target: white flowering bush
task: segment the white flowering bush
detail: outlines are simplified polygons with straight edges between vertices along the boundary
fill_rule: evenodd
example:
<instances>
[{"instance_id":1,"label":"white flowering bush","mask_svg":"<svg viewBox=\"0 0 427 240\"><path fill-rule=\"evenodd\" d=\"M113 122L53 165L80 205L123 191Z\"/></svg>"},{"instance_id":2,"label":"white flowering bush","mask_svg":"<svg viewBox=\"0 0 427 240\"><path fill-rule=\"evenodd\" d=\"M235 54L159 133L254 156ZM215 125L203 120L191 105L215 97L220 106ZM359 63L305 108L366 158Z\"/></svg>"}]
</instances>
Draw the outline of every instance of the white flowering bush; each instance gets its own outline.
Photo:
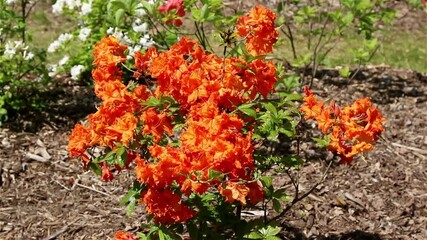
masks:
<instances>
[{"instance_id":1,"label":"white flowering bush","mask_svg":"<svg viewBox=\"0 0 427 240\"><path fill-rule=\"evenodd\" d=\"M0 124L6 120L11 111L18 111L28 107L41 108L42 104L35 94L31 94L33 90L43 86L49 79L45 63L46 61L46 55L45 50L31 47L26 27L26 19L31 8L37 2L26 0L0 0Z\"/></svg>"},{"instance_id":2,"label":"white flowering bush","mask_svg":"<svg viewBox=\"0 0 427 240\"><path fill-rule=\"evenodd\" d=\"M153 45L161 46L165 45L165 34L160 33L158 28L154 29L154 23L161 18L157 10L163 1L123 0L57 0L52 6L52 12L57 15L62 15L72 19L76 22L76 28L62 34L54 41L49 46L47 50L48 56L61 54L63 58L59 62L49 65L49 76L53 77L58 74L64 72L70 75L72 79L76 80L81 79L83 73L91 68L92 60L92 46L107 34L116 37L122 43L129 46L127 54L130 60L135 52L142 51ZM162 34L162 39L158 42L159 34ZM171 40L176 42L176 36Z\"/></svg>"}]
</instances>

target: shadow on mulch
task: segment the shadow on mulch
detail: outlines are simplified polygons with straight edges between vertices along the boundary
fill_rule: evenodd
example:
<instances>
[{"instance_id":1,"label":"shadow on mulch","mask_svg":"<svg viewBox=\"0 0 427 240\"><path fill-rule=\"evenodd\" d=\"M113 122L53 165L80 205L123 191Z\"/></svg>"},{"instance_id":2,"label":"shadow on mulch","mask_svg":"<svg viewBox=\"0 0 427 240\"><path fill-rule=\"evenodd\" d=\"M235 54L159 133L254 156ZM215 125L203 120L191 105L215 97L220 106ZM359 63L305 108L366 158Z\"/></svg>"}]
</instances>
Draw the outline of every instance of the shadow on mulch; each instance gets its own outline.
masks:
<instances>
[{"instance_id":1,"label":"shadow on mulch","mask_svg":"<svg viewBox=\"0 0 427 240\"><path fill-rule=\"evenodd\" d=\"M300 229L287 225L285 228L286 236L282 236L286 238L284 239L295 240L380 240L382 239L379 234L373 233L357 230L345 233L337 234L332 234L328 236L321 235L319 236L306 237L306 236Z\"/></svg>"},{"instance_id":2,"label":"shadow on mulch","mask_svg":"<svg viewBox=\"0 0 427 240\"><path fill-rule=\"evenodd\" d=\"M7 128L13 131L19 132L26 131L24 132L37 133L42 127L47 125L55 129L69 129L73 127L75 123L84 118L89 114L96 111L96 105L99 101L96 97L91 86L82 82L78 82L70 79L63 79L59 80L55 80L44 89L39 90L35 89L25 91L20 93L20 97L25 104L19 111L13 110L8 110L8 121L1 126ZM33 107L31 101L27 99L38 99L39 102L38 107Z\"/></svg>"},{"instance_id":3,"label":"shadow on mulch","mask_svg":"<svg viewBox=\"0 0 427 240\"><path fill-rule=\"evenodd\" d=\"M423 85L427 84L427 74L401 69L392 69L388 67L377 67L373 68L366 67L358 70L354 70L351 74L351 78L342 78L337 69L321 69L317 71L315 77L325 84L332 85L344 90L347 89L351 89L350 92L358 92L363 96L369 96L374 103L379 104L385 104L392 103L396 98L405 97L418 97L423 101L427 101L426 93L423 90Z\"/></svg>"}]
</instances>

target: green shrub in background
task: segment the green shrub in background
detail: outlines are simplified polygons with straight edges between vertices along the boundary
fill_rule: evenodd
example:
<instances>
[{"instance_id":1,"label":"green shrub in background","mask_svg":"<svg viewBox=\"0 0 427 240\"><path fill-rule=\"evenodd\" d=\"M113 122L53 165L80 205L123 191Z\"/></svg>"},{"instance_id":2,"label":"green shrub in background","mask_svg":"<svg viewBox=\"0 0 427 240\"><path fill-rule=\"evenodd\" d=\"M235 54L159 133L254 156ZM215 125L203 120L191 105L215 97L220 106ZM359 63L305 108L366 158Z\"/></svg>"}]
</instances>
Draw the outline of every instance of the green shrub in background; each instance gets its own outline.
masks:
<instances>
[{"instance_id":1,"label":"green shrub in background","mask_svg":"<svg viewBox=\"0 0 427 240\"><path fill-rule=\"evenodd\" d=\"M285 37L280 41L284 46L278 58L290 67L297 68L300 74L292 75L292 79L301 78L303 82L312 84L313 79L320 65L334 67L331 55L335 51L340 51L340 55L350 55L350 61L340 63L339 73L344 77L353 77L359 71L360 67L370 62L383 43L384 30L389 29L397 14L393 8L395 2L388 0L344 0L334 1L326 0L312 1L290 0L280 0L277 6L277 11L280 15L278 22L281 26L280 30ZM423 7L420 1L407 1L408 9ZM348 39L352 39L352 45L348 45ZM355 69L350 72L350 68Z\"/></svg>"},{"instance_id":2,"label":"green shrub in background","mask_svg":"<svg viewBox=\"0 0 427 240\"><path fill-rule=\"evenodd\" d=\"M43 49L31 47L32 36L28 31L26 27L26 21L33 6L36 1L21 0L23 1L0 0L0 97L0 123L8 120L8 111L19 111L28 108L34 108L39 109L43 108L43 103L41 98L35 93L49 81L46 68L46 51Z\"/></svg>"}]
</instances>

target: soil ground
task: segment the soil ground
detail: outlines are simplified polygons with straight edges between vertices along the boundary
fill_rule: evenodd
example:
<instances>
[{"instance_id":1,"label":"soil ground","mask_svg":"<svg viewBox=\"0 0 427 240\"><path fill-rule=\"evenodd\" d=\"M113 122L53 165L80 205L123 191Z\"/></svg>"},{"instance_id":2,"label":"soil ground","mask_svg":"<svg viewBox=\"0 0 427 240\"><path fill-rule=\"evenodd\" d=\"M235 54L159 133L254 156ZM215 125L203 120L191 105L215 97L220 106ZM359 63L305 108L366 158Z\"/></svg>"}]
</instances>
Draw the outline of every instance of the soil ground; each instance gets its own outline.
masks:
<instances>
[{"instance_id":1,"label":"soil ground","mask_svg":"<svg viewBox=\"0 0 427 240\"><path fill-rule=\"evenodd\" d=\"M327 239L331 240L346 239L427 239L427 76L407 70L393 69L383 66L363 68L352 80L340 78L335 70L320 70L314 81L315 92L324 98L332 97L342 104L347 104L360 97L370 97L379 108L387 120L386 129L375 150L365 155L363 159L357 159L350 165L333 165L323 183L318 186L312 194L295 206L283 219L283 238L295 239ZM84 171L79 161L68 157L66 146L72 126L90 112L95 110L95 99L89 88L77 85L73 82L64 81L58 83L61 90L51 95L52 107L45 113L15 124L26 124L32 132L18 130L13 123L0 127L0 239L112 239L114 232L118 230L135 231L144 217L139 207L132 216L127 216L125 208L118 204L132 182L132 174L124 172L111 183L105 183L92 173ZM302 170L300 183L303 193L322 177L327 165L323 159L329 155L316 148L313 142L302 144L303 154L310 160ZM277 182L292 189L285 176L277 175Z\"/></svg>"},{"instance_id":2,"label":"soil ground","mask_svg":"<svg viewBox=\"0 0 427 240\"><path fill-rule=\"evenodd\" d=\"M334 165L324 182L305 200L295 206L283 220L285 232L284 236L294 239L427 239L427 111L427 76L409 71L377 67L364 69L352 80L341 79L334 70L321 70L315 80L316 93L325 98L332 96L340 103L347 103L364 96L370 96L387 119L386 130L374 151L350 165ZM117 204L131 182L131 173L124 173L111 183L104 183L91 173L83 171L81 163L68 157L66 147L71 125L53 125L51 121L35 133L13 131L8 128L0 128L0 239L111 239L116 230L135 230L143 217L140 209L128 218L125 209ZM324 154L315 149L314 143L310 142L303 145L304 153L311 161L302 169L301 190L306 190L321 177L326 166L322 159ZM74 97L72 91L64 91L61 99L69 99L59 104L76 109L88 109L88 103ZM291 187L284 176L276 176L283 185ZM67 86L75 89L79 86Z\"/></svg>"}]
</instances>

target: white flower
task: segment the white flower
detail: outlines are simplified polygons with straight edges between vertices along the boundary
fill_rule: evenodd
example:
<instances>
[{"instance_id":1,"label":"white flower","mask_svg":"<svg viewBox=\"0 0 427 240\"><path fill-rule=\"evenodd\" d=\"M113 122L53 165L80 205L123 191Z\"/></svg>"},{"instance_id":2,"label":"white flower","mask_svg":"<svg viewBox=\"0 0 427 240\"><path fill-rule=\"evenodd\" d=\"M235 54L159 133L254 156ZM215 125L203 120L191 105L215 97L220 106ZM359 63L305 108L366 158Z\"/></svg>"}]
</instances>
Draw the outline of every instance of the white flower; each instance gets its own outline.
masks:
<instances>
[{"instance_id":1,"label":"white flower","mask_svg":"<svg viewBox=\"0 0 427 240\"><path fill-rule=\"evenodd\" d=\"M109 27L106 32L108 35L112 35L115 31L115 28L111 27Z\"/></svg>"},{"instance_id":2,"label":"white flower","mask_svg":"<svg viewBox=\"0 0 427 240\"><path fill-rule=\"evenodd\" d=\"M68 62L69 58L69 56L65 55L67 56L65 56L58 62L58 66L62 66L66 64Z\"/></svg>"},{"instance_id":3,"label":"white flower","mask_svg":"<svg viewBox=\"0 0 427 240\"><path fill-rule=\"evenodd\" d=\"M5 47L4 56L12 57L18 53L20 54L22 53L25 59L26 50L27 51L29 47L29 46L25 44L22 40L17 40L19 41L15 41L11 42L11 41L6 42Z\"/></svg>"},{"instance_id":4,"label":"white flower","mask_svg":"<svg viewBox=\"0 0 427 240\"><path fill-rule=\"evenodd\" d=\"M69 10L73 10L76 8L81 6L81 0L57 0L52 6L52 12L56 14L62 14L63 12L64 7L66 7L66 5Z\"/></svg>"},{"instance_id":5,"label":"white flower","mask_svg":"<svg viewBox=\"0 0 427 240\"><path fill-rule=\"evenodd\" d=\"M128 37L126 33L124 33L116 28L112 29L113 28L109 28L107 31L107 35L108 34L113 37L114 37L121 43L127 45L131 45L133 43L131 39Z\"/></svg>"},{"instance_id":6,"label":"white flower","mask_svg":"<svg viewBox=\"0 0 427 240\"><path fill-rule=\"evenodd\" d=\"M139 45L135 45L137 46L129 46L128 48L129 52L127 56L128 61L129 60L132 59L135 53L140 51L141 50L141 46Z\"/></svg>"},{"instance_id":7,"label":"white flower","mask_svg":"<svg viewBox=\"0 0 427 240\"><path fill-rule=\"evenodd\" d=\"M61 46L67 41L73 38L73 35L69 33L64 33L60 35L57 40L56 40L50 44L47 50L48 52L52 53L58 50L60 46Z\"/></svg>"},{"instance_id":8,"label":"white flower","mask_svg":"<svg viewBox=\"0 0 427 240\"><path fill-rule=\"evenodd\" d=\"M58 65L54 64L53 64L49 66L48 67L49 72L48 75L50 77L54 77L56 74Z\"/></svg>"},{"instance_id":9,"label":"white flower","mask_svg":"<svg viewBox=\"0 0 427 240\"><path fill-rule=\"evenodd\" d=\"M61 14L63 11L64 6L65 8L65 0L57 0L52 6L52 12L55 14Z\"/></svg>"},{"instance_id":10,"label":"white flower","mask_svg":"<svg viewBox=\"0 0 427 240\"><path fill-rule=\"evenodd\" d=\"M135 32L139 33L140 32L147 32L148 28L148 24L145 22L139 25L138 25L141 21L140 19L136 19L134 23L132 23L132 28Z\"/></svg>"},{"instance_id":11,"label":"white flower","mask_svg":"<svg viewBox=\"0 0 427 240\"><path fill-rule=\"evenodd\" d=\"M78 37L81 41L85 42L83 41L86 41L91 32L91 29L89 28L82 28L79 33Z\"/></svg>"},{"instance_id":12,"label":"white flower","mask_svg":"<svg viewBox=\"0 0 427 240\"><path fill-rule=\"evenodd\" d=\"M80 15L83 16L89 14L92 10L92 0L91 0L87 3L83 3L81 7L81 10Z\"/></svg>"},{"instance_id":13,"label":"white flower","mask_svg":"<svg viewBox=\"0 0 427 240\"><path fill-rule=\"evenodd\" d=\"M69 10L73 10L77 7L81 6L81 1L79 0L65 0L66 4L67 5Z\"/></svg>"},{"instance_id":14,"label":"white flower","mask_svg":"<svg viewBox=\"0 0 427 240\"><path fill-rule=\"evenodd\" d=\"M9 42L8 41L5 45L5 49L4 54L6 56L8 55L12 56L16 54L16 50L14 46Z\"/></svg>"},{"instance_id":15,"label":"white flower","mask_svg":"<svg viewBox=\"0 0 427 240\"><path fill-rule=\"evenodd\" d=\"M72 67L70 71L71 75L71 78L74 80L78 80L78 79L80 75L83 71L84 70L84 66L82 65L76 65Z\"/></svg>"},{"instance_id":16,"label":"white flower","mask_svg":"<svg viewBox=\"0 0 427 240\"><path fill-rule=\"evenodd\" d=\"M148 34L146 34L141 38L139 43L141 44L143 48L148 48L154 45L155 43Z\"/></svg>"},{"instance_id":17,"label":"white flower","mask_svg":"<svg viewBox=\"0 0 427 240\"><path fill-rule=\"evenodd\" d=\"M17 1L15 0L6 0L6 4L11 5L15 3Z\"/></svg>"},{"instance_id":18,"label":"white flower","mask_svg":"<svg viewBox=\"0 0 427 240\"><path fill-rule=\"evenodd\" d=\"M144 8L143 10L143 5L142 3L138 3L135 8L135 15L138 17L142 17L146 15L146 12Z\"/></svg>"},{"instance_id":19,"label":"white flower","mask_svg":"<svg viewBox=\"0 0 427 240\"><path fill-rule=\"evenodd\" d=\"M25 50L24 55L24 59L28 61L29 60L33 59L34 58L34 54L32 52L28 52L28 54Z\"/></svg>"}]
</instances>

